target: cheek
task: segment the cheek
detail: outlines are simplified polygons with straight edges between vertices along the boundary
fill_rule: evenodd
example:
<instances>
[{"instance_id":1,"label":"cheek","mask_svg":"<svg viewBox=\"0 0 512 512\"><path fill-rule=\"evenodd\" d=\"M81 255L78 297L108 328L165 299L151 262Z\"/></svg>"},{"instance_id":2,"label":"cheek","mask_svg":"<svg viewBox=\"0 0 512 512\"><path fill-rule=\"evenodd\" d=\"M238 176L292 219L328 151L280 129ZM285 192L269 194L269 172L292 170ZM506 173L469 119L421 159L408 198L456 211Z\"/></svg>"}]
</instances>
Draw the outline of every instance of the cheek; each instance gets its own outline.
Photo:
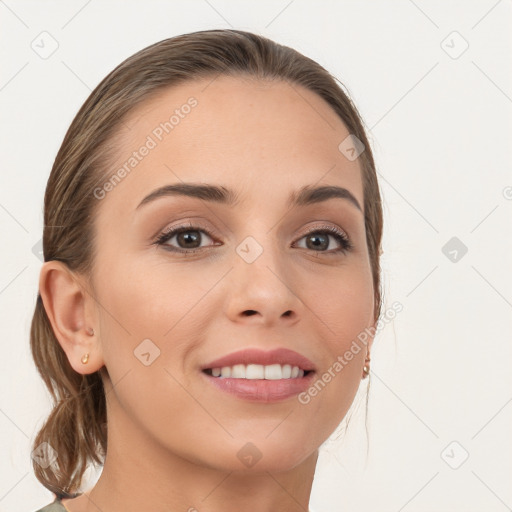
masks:
<instances>
[{"instance_id":1,"label":"cheek","mask_svg":"<svg viewBox=\"0 0 512 512\"><path fill-rule=\"evenodd\" d=\"M362 371L367 351L366 345L371 339L369 333L365 330L368 326L367 316L363 314L356 303L348 301L338 301L338 309L332 311L333 316L330 321L330 329L326 331L323 346L325 355L322 366L318 370L309 388L298 396L299 408L304 416L308 418L308 427L313 431L317 432L323 443L345 417L353 402L362 380Z\"/></svg>"},{"instance_id":2,"label":"cheek","mask_svg":"<svg viewBox=\"0 0 512 512\"><path fill-rule=\"evenodd\" d=\"M201 310L204 314L207 294L215 285L219 278L219 273L206 269L199 271L190 263L167 262L161 255L157 258L152 256L142 255L136 257L126 257L104 262L97 272L97 290L102 320L101 332L104 343L105 359L117 366L123 361L127 365L131 365L141 343L148 338L156 346L152 348L160 357L159 363L168 366L174 366L182 361L188 351L193 347L194 339L198 339L201 332ZM186 346L179 340L188 340ZM148 348L153 347L147 341ZM172 351L168 350L172 344Z\"/></svg>"},{"instance_id":3,"label":"cheek","mask_svg":"<svg viewBox=\"0 0 512 512\"><path fill-rule=\"evenodd\" d=\"M340 422L350 407L361 381L363 365L372 331L368 329L372 324L374 305L372 276L368 265L345 267L337 275L315 279L315 285L301 288L308 296L303 299L307 305L311 304L318 332L322 333L321 341L324 354L323 364L311 386L300 402L309 410L314 422L318 422L317 428L324 432L328 432Z\"/></svg>"},{"instance_id":4,"label":"cheek","mask_svg":"<svg viewBox=\"0 0 512 512\"><path fill-rule=\"evenodd\" d=\"M343 266L334 273L328 273L311 276L298 287L304 297L304 301L311 309L319 323L319 327L326 333L326 341L329 351L340 351L356 337L361 332L371 325L374 311L374 294L371 270L367 264L361 262L360 264Z\"/></svg>"},{"instance_id":5,"label":"cheek","mask_svg":"<svg viewBox=\"0 0 512 512\"><path fill-rule=\"evenodd\" d=\"M177 412L191 409L191 398L180 383L186 384L181 370L193 343L193 335L197 335L197 323L193 321L194 309L206 292L201 285L201 277L193 272L184 272L178 264L174 266L147 258L125 258L112 263L105 262L98 270L97 288L98 300L101 304L101 337L105 364L114 387L112 406L122 405L119 415L127 414L132 420L140 421L140 426L156 432L176 421ZM185 434L177 426L176 436Z\"/></svg>"},{"instance_id":6,"label":"cheek","mask_svg":"<svg viewBox=\"0 0 512 512\"><path fill-rule=\"evenodd\" d=\"M163 260L158 261L141 253L139 257L126 257L112 265L105 265L103 273L104 277L101 294L107 304L117 313L116 317L128 331L146 335L153 334L160 337L171 328L174 322L190 308L189 302L200 299L200 293L193 273L183 271L179 265L175 265L174 269Z\"/></svg>"}]
</instances>

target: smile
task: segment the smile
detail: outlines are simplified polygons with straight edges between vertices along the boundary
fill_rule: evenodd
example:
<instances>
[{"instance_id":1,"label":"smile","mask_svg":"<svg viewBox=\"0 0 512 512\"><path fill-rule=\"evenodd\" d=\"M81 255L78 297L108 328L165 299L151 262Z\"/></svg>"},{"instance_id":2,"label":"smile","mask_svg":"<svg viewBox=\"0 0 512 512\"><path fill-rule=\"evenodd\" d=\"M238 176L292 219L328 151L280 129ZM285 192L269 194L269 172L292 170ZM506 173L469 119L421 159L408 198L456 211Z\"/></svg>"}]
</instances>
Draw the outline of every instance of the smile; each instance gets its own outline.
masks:
<instances>
[{"instance_id":1,"label":"smile","mask_svg":"<svg viewBox=\"0 0 512 512\"><path fill-rule=\"evenodd\" d=\"M232 366L227 366L205 369L204 372L211 376L221 378L243 379L252 380L262 379L267 380L294 379L303 377L311 371L287 364L274 364L270 365L250 364L246 365L242 364L237 364Z\"/></svg>"},{"instance_id":2,"label":"smile","mask_svg":"<svg viewBox=\"0 0 512 512\"><path fill-rule=\"evenodd\" d=\"M208 385L213 385L215 389L239 399L246 401L269 403L281 401L292 398L308 389L312 384L316 370L314 363L305 356L287 348L282 347L267 351L251 348L240 350L209 362L200 367L201 372Z\"/></svg>"}]
</instances>

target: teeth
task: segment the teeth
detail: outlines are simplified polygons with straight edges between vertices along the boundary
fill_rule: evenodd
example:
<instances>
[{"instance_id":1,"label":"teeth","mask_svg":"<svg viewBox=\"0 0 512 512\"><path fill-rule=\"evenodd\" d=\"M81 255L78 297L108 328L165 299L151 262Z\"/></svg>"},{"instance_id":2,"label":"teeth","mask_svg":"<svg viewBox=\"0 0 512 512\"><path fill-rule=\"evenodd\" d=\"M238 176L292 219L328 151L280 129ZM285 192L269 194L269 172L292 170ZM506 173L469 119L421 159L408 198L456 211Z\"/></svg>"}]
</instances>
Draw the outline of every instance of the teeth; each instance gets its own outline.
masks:
<instances>
[{"instance_id":1,"label":"teeth","mask_svg":"<svg viewBox=\"0 0 512 512\"><path fill-rule=\"evenodd\" d=\"M245 378L248 379L262 379L266 378L265 372L265 368L261 365L251 364L246 366L245 371Z\"/></svg>"},{"instance_id":2,"label":"teeth","mask_svg":"<svg viewBox=\"0 0 512 512\"><path fill-rule=\"evenodd\" d=\"M234 365L231 370L231 378L246 378L246 369L244 365L238 364L239 365Z\"/></svg>"},{"instance_id":3,"label":"teeth","mask_svg":"<svg viewBox=\"0 0 512 512\"><path fill-rule=\"evenodd\" d=\"M244 364L238 364L231 367L228 366L220 368L215 368L211 369L211 374L215 377L245 379L252 380L259 379L274 380L296 378L302 378L305 374L304 370L296 366L275 364L265 366L256 364L242 365Z\"/></svg>"}]
</instances>

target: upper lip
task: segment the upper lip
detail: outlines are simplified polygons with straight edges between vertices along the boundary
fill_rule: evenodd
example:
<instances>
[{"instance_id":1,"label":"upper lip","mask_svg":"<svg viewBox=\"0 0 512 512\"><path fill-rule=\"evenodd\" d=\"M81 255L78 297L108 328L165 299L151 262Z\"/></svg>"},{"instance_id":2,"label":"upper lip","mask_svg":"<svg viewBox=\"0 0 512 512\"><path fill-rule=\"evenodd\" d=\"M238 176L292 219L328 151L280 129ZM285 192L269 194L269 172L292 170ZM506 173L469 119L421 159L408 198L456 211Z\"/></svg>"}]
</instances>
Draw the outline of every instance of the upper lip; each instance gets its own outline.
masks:
<instances>
[{"instance_id":1,"label":"upper lip","mask_svg":"<svg viewBox=\"0 0 512 512\"><path fill-rule=\"evenodd\" d=\"M238 364L242 364L246 365L250 364L269 365L276 364L296 366L305 371L315 370L314 364L306 357L292 350L284 348L279 348L268 351L247 348L227 355L210 362L202 366L200 370L219 368L226 366L232 366Z\"/></svg>"}]
</instances>

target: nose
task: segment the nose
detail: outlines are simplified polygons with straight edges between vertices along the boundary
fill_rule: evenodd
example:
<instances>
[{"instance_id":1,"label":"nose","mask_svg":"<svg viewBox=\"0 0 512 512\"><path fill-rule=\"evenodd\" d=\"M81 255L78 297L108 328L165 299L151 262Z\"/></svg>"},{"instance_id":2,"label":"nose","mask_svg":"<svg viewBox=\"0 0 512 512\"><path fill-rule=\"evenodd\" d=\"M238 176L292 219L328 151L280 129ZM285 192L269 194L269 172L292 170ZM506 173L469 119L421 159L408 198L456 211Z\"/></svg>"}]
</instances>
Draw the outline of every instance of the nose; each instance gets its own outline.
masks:
<instances>
[{"instance_id":1,"label":"nose","mask_svg":"<svg viewBox=\"0 0 512 512\"><path fill-rule=\"evenodd\" d=\"M233 268L229 274L225 314L234 322L248 322L268 327L284 323L291 325L298 322L302 316L305 306L300 296L301 291L297 289L297 280L294 276L294 270L285 260L286 256L276 244L267 243L263 248L260 244L262 251L253 261L245 256L243 249L256 250L254 238L241 248L234 257Z\"/></svg>"}]
</instances>

